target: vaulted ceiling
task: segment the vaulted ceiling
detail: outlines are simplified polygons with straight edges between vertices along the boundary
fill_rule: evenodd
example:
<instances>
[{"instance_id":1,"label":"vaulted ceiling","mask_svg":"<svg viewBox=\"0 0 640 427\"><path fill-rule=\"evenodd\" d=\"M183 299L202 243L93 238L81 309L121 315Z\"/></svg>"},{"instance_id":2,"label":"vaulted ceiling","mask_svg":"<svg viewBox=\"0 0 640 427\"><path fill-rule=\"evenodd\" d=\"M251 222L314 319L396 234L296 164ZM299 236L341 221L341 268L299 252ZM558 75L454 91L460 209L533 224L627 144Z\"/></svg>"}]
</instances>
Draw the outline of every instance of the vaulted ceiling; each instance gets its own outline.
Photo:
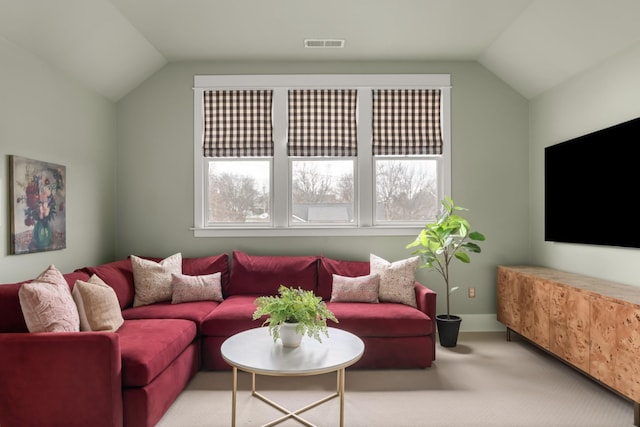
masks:
<instances>
[{"instance_id":1,"label":"vaulted ceiling","mask_svg":"<svg viewBox=\"0 0 640 427\"><path fill-rule=\"evenodd\" d=\"M626 50L640 45L640 1L636 0L0 0L0 36L50 63L115 102L169 62L191 60L317 61L364 60L476 60L527 98L531 98ZM305 49L303 39L345 39L344 48Z\"/></svg>"}]
</instances>

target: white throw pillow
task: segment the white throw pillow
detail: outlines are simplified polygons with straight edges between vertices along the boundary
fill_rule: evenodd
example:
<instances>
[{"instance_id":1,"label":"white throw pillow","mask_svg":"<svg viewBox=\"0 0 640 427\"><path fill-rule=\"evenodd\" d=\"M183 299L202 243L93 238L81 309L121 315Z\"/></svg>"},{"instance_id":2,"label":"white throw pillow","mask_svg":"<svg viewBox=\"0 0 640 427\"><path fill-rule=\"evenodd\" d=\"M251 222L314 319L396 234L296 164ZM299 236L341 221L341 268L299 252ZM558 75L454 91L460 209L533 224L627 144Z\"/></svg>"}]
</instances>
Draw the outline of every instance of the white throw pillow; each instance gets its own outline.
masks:
<instances>
[{"instance_id":1,"label":"white throw pillow","mask_svg":"<svg viewBox=\"0 0 640 427\"><path fill-rule=\"evenodd\" d=\"M380 275L379 296L380 302L393 302L405 304L413 307L417 307L415 293L415 274L419 261L419 257L417 256L397 261L393 263L370 253L370 273Z\"/></svg>"},{"instance_id":2,"label":"white throw pillow","mask_svg":"<svg viewBox=\"0 0 640 427\"><path fill-rule=\"evenodd\" d=\"M134 278L135 293L133 307L142 306L164 301L170 301L172 298L172 279L171 274L182 274L182 257L181 253L177 253L158 262L156 262L132 255L131 260Z\"/></svg>"}]
</instances>

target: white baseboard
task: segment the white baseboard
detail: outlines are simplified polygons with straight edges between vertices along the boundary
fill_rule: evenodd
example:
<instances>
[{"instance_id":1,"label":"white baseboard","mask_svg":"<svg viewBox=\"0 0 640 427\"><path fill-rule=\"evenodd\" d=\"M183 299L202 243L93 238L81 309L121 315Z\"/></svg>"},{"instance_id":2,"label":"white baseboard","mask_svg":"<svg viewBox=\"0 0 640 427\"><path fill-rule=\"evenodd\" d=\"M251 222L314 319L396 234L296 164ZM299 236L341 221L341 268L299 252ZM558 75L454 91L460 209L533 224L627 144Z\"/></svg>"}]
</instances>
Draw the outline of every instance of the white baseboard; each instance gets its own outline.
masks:
<instances>
[{"instance_id":1,"label":"white baseboard","mask_svg":"<svg viewBox=\"0 0 640 427\"><path fill-rule=\"evenodd\" d=\"M497 321L496 314L464 314L460 315L462 319L460 330L462 332L491 332L504 331L506 330L505 326Z\"/></svg>"}]
</instances>

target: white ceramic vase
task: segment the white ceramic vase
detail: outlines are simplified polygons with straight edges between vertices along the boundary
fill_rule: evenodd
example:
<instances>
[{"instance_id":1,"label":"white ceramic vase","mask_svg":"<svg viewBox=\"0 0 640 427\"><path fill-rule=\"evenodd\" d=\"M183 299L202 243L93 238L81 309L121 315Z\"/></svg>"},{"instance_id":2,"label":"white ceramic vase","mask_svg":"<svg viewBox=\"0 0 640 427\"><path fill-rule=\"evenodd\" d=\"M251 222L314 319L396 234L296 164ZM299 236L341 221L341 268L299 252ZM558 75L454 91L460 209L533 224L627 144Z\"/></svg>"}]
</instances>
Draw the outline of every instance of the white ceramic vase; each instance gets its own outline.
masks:
<instances>
[{"instance_id":1,"label":"white ceramic vase","mask_svg":"<svg viewBox=\"0 0 640 427\"><path fill-rule=\"evenodd\" d=\"M279 332L280 338L284 347L296 347L300 346L303 334L297 332L296 329L299 323L288 323L284 322L279 327Z\"/></svg>"}]
</instances>

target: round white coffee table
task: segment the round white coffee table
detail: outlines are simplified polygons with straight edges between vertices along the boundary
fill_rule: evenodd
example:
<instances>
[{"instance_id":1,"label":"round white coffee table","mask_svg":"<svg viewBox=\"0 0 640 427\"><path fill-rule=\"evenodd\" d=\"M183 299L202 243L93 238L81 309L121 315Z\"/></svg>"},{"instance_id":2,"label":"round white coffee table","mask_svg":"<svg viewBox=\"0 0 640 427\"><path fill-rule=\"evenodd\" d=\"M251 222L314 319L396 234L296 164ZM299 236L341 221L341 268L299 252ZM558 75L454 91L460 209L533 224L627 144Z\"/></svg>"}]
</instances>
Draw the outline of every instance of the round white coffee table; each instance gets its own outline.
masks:
<instances>
[{"instance_id":1,"label":"round white coffee table","mask_svg":"<svg viewBox=\"0 0 640 427\"><path fill-rule=\"evenodd\" d=\"M305 336L300 346L295 348L283 347L280 341L274 342L266 326L242 332L232 336L222 343L221 350L223 359L232 366L233 375L232 398L232 427L236 425L236 410L237 376L238 369L252 374L252 395L258 398L284 413L285 415L265 425L270 426L275 425L289 418L294 418L304 425L313 426L310 422L299 416L299 414L328 401L336 397L340 397L340 426L344 426L344 409L345 369L355 363L363 356L364 344L360 338L348 332L334 328L329 328L329 337L322 336L322 343ZM256 391L255 375L282 376L312 376L331 372L337 372L337 383L336 392L295 411L290 411Z\"/></svg>"}]
</instances>

